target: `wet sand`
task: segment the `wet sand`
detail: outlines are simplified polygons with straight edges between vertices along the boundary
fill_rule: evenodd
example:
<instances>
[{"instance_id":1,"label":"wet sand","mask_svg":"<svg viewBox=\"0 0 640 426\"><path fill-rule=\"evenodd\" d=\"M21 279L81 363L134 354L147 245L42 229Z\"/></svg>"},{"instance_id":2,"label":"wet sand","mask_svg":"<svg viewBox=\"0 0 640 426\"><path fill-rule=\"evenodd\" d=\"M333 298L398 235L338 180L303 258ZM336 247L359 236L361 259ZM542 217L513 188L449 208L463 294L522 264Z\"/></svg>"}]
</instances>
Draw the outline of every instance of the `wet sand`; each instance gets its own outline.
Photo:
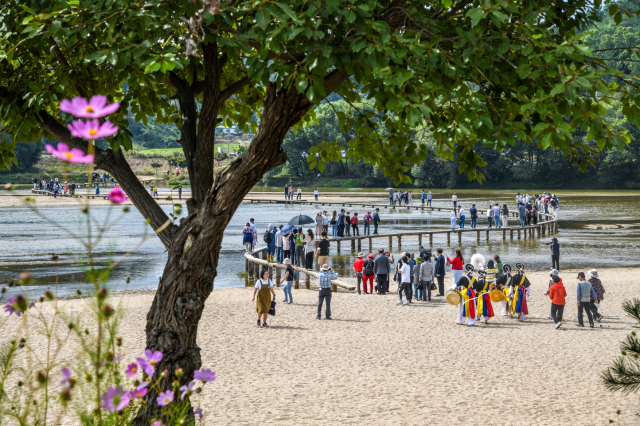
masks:
<instances>
[{"instance_id":1,"label":"wet sand","mask_svg":"<svg viewBox=\"0 0 640 426\"><path fill-rule=\"evenodd\" d=\"M294 305L282 304L282 289L277 289L277 315L270 318L270 328L257 328L251 287L216 290L209 296L199 328L203 365L215 371L218 379L203 393L201 406L208 417L204 424L237 425L478 425L604 425L612 419L621 424L636 424L639 409L636 395L609 394L601 384L600 374L618 353L619 342L630 332L634 323L621 310L621 303L639 292L638 269L618 268L599 271L606 293L600 311L606 318L594 329L576 327L576 271L563 271L561 275L568 293L564 326L557 331L547 318L551 302L542 294L548 283L548 274L540 272L530 274L534 299L529 305L530 315L524 323L500 315L500 306L493 304L497 315L488 325L461 326L454 323L457 308L436 297L430 302L417 302L410 306L396 306L396 295L360 295L342 290L334 294L332 302L333 321L316 320L317 290L293 289ZM124 366L144 351L146 315L154 297L153 293L123 295L125 315L121 330L125 351ZM83 309L86 300L66 301L68 310ZM450 285L451 275L447 274L446 287ZM619 420L615 410L622 412Z\"/></svg>"}]
</instances>

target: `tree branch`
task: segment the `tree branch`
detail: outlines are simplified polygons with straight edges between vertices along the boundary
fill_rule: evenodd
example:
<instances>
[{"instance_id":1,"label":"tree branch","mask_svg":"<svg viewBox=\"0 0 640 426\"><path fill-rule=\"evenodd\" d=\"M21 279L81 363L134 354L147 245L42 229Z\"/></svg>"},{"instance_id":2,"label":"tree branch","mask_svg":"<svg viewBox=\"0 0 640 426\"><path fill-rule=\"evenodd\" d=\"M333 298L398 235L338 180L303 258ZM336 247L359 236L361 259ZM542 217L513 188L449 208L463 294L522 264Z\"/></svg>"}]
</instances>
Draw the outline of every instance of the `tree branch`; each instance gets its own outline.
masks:
<instances>
[{"instance_id":1,"label":"tree branch","mask_svg":"<svg viewBox=\"0 0 640 426\"><path fill-rule=\"evenodd\" d=\"M219 107L227 100L233 95L238 92L241 88L248 84L250 80L249 78L245 76L231 84L226 88L220 92L218 104Z\"/></svg>"},{"instance_id":2,"label":"tree branch","mask_svg":"<svg viewBox=\"0 0 640 426\"><path fill-rule=\"evenodd\" d=\"M97 168L105 170L112 174L143 216L149 220L153 229L157 230L166 225L169 218L158 204L146 190L135 175L121 151L105 150L95 147L94 162ZM35 115L36 120L41 127L63 143L87 152L89 147L85 140L72 137L68 129L61 124L47 112L42 110ZM178 226L171 224L162 230L158 235L163 244L168 249L171 245L172 237Z\"/></svg>"}]
</instances>

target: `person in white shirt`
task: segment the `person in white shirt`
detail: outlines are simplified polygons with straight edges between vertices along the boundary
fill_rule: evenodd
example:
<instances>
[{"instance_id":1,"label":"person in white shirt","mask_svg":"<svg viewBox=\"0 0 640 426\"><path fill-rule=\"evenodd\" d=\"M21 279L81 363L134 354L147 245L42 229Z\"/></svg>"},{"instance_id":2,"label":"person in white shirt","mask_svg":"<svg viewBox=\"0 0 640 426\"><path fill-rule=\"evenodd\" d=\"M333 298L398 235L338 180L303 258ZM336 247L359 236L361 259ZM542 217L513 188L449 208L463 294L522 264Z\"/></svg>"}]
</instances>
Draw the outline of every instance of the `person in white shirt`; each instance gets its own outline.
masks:
<instances>
[{"instance_id":1,"label":"person in white shirt","mask_svg":"<svg viewBox=\"0 0 640 426\"><path fill-rule=\"evenodd\" d=\"M402 256L402 262L397 266L399 275L401 276L401 281L398 287L398 292L399 300L397 303L398 305L403 304L402 295L404 291L406 300L403 305L410 305L411 279L411 268L409 264L407 264L408 260L407 256Z\"/></svg>"},{"instance_id":2,"label":"person in white shirt","mask_svg":"<svg viewBox=\"0 0 640 426\"><path fill-rule=\"evenodd\" d=\"M328 234L328 227L330 223L330 217L327 211L323 211L323 231Z\"/></svg>"},{"instance_id":3,"label":"person in white shirt","mask_svg":"<svg viewBox=\"0 0 640 426\"><path fill-rule=\"evenodd\" d=\"M302 193L302 189L299 187L297 191L297 198L295 199L301 199Z\"/></svg>"},{"instance_id":4,"label":"person in white shirt","mask_svg":"<svg viewBox=\"0 0 640 426\"><path fill-rule=\"evenodd\" d=\"M453 211L450 213L451 229L455 229L456 227L457 216L456 211L454 208Z\"/></svg>"},{"instance_id":5,"label":"person in white shirt","mask_svg":"<svg viewBox=\"0 0 640 426\"><path fill-rule=\"evenodd\" d=\"M454 210L457 206L457 204L458 198L455 192L452 197L452 199Z\"/></svg>"},{"instance_id":6,"label":"person in white shirt","mask_svg":"<svg viewBox=\"0 0 640 426\"><path fill-rule=\"evenodd\" d=\"M314 191L314 195L316 203L318 200L319 192L317 188Z\"/></svg>"},{"instance_id":7,"label":"person in white shirt","mask_svg":"<svg viewBox=\"0 0 640 426\"><path fill-rule=\"evenodd\" d=\"M460 229L464 229L465 225L465 218L466 218L465 214L465 210L460 206L459 206L460 224Z\"/></svg>"}]
</instances>

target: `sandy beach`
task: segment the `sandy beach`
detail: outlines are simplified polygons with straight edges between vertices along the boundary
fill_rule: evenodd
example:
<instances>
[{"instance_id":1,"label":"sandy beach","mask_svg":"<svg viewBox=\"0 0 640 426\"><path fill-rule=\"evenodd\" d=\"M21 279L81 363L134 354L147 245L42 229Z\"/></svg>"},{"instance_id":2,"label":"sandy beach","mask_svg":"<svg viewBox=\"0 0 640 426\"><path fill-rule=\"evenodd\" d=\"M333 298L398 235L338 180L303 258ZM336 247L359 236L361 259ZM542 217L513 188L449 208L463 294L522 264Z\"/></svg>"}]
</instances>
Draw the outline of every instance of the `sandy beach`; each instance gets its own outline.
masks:
<instances>
[{"instance_id":1,"label":"sandy beach","mask_svg":"<svg viewBox=\"0 0 640 426\"><path fill-rule=\"evenodd\" d=\"M426 424L449 425L604 425L612 419L621 424L636 424L638 410L637 395L610 394L600 383L600 374L618 352L619 343L635 325L621 310L622 301L638 293L637 268L599 270L606 293L601 309L605 319L593 329L576 327L576 271L562 271L568 294L564 326L557 331L547 318L551 304L543 294L549 276L541 272L530 274L534 299L530 304L530 315L524 323L498 315L488 325L462 326L453 323L457 309L438 297L431 302L418 302L411 306L396 306L396 295L364 295L343 291L334 294L332 304L334 321L316 320L317 290L293 290L294 305L278 304L276 317L270 317L270 329L256 327L252 288L216 289L209 298L200 325L199 336L203 365L216 371L217 381L205 391L201 405L208 418L207 424L236 425L422 425ZM144 325L153 293L121 295L126 312L120 335L124 336L125 362L132 362L144 349ZM66 308L71 310L82 309L84 300L70 300ZM282 301L282 289L277 289L278 302Z\"/></svg>"}]
</instances>

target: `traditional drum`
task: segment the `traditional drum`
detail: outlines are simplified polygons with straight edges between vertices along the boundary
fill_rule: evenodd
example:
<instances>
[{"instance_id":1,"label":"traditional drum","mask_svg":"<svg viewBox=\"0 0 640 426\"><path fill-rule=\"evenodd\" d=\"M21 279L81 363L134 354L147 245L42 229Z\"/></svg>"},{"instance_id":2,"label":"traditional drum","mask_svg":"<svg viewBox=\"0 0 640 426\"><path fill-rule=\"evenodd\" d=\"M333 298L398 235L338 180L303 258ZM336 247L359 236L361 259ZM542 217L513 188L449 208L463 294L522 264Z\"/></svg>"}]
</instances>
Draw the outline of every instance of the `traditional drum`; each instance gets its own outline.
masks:
<instances>
[{"instance_id":1,"label":"traditional drum","mask_svg":"<svg viewBox=\"0 0 640 426\"><path fill-rule=\"evenodd\" d=\"M497 289L494 289L490 291L489 296L492 302L496 302L496 303L500 302L504 300L505 296L503 292Z\"/></svg>"},{"instance_id":2,"label":"traditional drum","mask_svg":"<svg viewBox=\"0 0 640 426\"><path fill-rule=\"evenodd\" d=\"M457 290L450 290L452 289L448 290L446 294L445 299L450 305L457 305L461 302L462 298L460 294Z\"/></svg>"}]
</instances>

